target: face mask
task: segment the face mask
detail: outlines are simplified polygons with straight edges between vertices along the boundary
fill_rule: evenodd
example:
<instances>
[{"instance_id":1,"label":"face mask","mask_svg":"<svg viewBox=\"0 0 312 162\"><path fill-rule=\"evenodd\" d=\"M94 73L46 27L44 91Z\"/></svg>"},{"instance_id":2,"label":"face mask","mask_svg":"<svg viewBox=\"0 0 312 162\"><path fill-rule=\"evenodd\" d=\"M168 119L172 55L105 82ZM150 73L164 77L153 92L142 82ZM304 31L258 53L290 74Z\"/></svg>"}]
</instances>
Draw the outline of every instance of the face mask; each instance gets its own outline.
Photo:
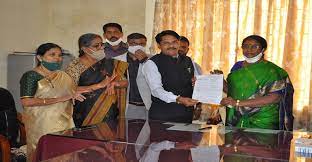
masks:
<instances>
[{"instance_id":1,"label":"face mask","mask_svg":"<svg viewBox=\"0 0 312 162\"><path fill-rule=\"evenodd\" d=\"M134 46L130 46L128 47L128 51L133 54L136 54L134 53L138 50L143 50L141 51L145 52L145 47L138 45Z\"/></svg>"},{"instance_id":2,"label":"face mask","mask_svg":"<svg viewBox=\"0 0 312 162\"><path fill-rule=\"evenodd\" d=\"M105 56L104 50L103 49L96 51L91 50L93 49L89 49L93 52L90 54L89 53L90 56L98 61L102 60Z\"/></svg>"},{"instance_id":3,"label":"face mask","mask_svg":"<svg viewBox=\"0 0 312 162\"><path fill-rule=\"evenodd\" d=\"M110 44L112 46L117 46L122 40L122 38L119 38L119 39L113 42L109 41L111 40L106 39L106 42Z\"/></svg>"},{"instance_id":4,"label":"face mask","mask_svg":"<svg viewBox=\"0 0 312 162\"><path fill-rule=\"evenodd\" d=\"M263 54L262 52L257 55L251 58L249 58L244 55L243 56L245 59L247 63L256 63L257 62L262 58Z\"/></svg>"},{"instance_id":5,"label":"face mask","mask_svg":"<svg viewBox=\"0 0 312 162\"><path fill-rule=\"evenodd\" d=\"M60 70L62 66L62 62L51 62L41 61L41 65L42 65L47 69L50 71Z\"/></svg>"}]
</instances>

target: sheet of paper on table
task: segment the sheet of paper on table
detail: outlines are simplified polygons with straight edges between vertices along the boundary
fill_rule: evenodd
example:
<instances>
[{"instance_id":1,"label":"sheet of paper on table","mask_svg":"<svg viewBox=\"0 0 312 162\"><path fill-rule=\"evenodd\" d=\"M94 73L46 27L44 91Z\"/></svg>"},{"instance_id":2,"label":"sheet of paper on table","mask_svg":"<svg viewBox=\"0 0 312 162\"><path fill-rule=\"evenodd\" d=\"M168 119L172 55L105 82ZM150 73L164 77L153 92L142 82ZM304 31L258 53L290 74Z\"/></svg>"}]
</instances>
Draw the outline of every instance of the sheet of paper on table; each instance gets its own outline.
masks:
<instances>
[{"instance_id":1,"label":"sheet of paper on table","mask_svg":"<svg viewBox=\"0 0 312 162\"><path fill-rule=\"evenodd\" d=\"M166 129L168 130L172 130L183 131L198 132L206 132L210 131L210 129L200 130L199 130L201 127L201 125L195 124L176 124L172 126Z\"/></svg>"},{"instance_id":2,"label":"sheet of paper on table","mask_svg":"<svg viewBox=\"0 0 312 162\"><path fill-rule=\"evenodd\" d=\"M196 77L196 80L193 92L193 94L192 98L198 100L199 102L211 104L220 104L221 98L222 100L223 84L223 75L221 74L211 74L207 75L201 75Z\"/></svg>"},{"instance_id":3,"label":"sheet of paper on table","mask_svg":"<svg viewBox=\"0 0 312 162\"><path fill-rule=\"evenodd\" d=\"M169 130L183 131L196 132L209 132L211 130L211 126L207 125L198 124L184 123L178 123L166 122L168 123L163 123L165 124L174 125L166 129Z\"/></svg>"}]
</instances>

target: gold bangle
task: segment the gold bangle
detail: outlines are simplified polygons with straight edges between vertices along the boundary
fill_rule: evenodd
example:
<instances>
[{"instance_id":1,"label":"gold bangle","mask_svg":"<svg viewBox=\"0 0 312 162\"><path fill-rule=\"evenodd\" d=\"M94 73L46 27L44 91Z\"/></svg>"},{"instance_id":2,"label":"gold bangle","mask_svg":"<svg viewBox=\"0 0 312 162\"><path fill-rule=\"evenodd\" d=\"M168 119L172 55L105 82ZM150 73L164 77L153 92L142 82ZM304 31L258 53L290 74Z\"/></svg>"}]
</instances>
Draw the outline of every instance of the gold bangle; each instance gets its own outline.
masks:
<instances>
[{"instance_id":1,"label":"gold bangle","mask_svg":"<svg viewBox=\"0 0 312 162\"><path fill-rule=\"evenodd\" d=\"M46 100L44 98L43 100L43 104L46 104Z\"/></svg>"},{"instance_id":2,"label":"gold bangle","mask_svg":"<svg viewBox=\"0 0 312 162\"><path fill-rule=\"evenodd\" d=\"M239 107L240 100L236 100L236 107Z\"/></svg>"}]
</instances>

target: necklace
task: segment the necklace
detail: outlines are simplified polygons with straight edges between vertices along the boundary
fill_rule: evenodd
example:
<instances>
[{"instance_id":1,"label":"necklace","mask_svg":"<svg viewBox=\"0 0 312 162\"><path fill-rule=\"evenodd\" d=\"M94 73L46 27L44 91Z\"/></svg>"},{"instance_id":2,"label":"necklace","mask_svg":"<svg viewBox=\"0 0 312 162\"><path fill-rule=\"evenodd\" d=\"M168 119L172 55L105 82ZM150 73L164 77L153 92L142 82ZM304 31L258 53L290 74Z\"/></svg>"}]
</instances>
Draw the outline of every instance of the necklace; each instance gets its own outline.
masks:
<instances>
[{"instance_id":1,"label":"necklace","mask_svg":"<svg viewBox=\"0 0 312 162\"><path fill-rule=\"evenodd\" d=\"M48 76L53 72L48 72L41 64L38 69L40 71L38 71L42 76L43 74L44 79L48 82L51 87L54 88L54 86L52 82Z\"/></svg>"},{"instance_id":2,"label":"necklace","mask_svg":"<svg viewBox=\"0 0 312 162\"><path fill-rule=\"evenodd\" d=\"M53 72L47 71L47 69L45 69L41 64L38 69L40 74L44 76L45 77L51 74Z\"/></svg>"}]
</instances>

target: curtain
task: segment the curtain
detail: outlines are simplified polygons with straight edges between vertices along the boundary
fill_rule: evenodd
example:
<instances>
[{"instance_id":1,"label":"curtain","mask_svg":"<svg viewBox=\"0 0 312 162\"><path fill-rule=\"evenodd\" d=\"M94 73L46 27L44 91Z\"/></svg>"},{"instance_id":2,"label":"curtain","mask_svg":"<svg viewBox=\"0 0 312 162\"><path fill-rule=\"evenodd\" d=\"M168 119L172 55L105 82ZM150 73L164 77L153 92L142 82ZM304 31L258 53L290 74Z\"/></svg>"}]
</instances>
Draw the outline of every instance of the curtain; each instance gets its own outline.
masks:
<instances>
[{"instance_id":1,"label":"curtain","mask_svg":"<svg viewBox=\"0 0 312 162\"><path fill-rule=\"evenodd\" d=\"M311 0L156 0L155 5L155 11L153 35L155 35L163 30L169 29L174 30L181 35L186 36L190 41L190 50L188 55L201 66L205 74L214 69L221 69L226 77L235 62L243 59L242 55L241 44L242 40L249 35L254 34L260 35L266 39L268 43L268 48L265 53L265 58L283 68L288 72L295 89L294 101L295 129L308 128L312 111L312 100L312 71L311 67L312 53L312 48L308 48L312 43L312 33L311 29L312 23L312 13ZM155 40L153 39L151 51L158 54L158 51Z\"/></svg>"}]
</instances>

